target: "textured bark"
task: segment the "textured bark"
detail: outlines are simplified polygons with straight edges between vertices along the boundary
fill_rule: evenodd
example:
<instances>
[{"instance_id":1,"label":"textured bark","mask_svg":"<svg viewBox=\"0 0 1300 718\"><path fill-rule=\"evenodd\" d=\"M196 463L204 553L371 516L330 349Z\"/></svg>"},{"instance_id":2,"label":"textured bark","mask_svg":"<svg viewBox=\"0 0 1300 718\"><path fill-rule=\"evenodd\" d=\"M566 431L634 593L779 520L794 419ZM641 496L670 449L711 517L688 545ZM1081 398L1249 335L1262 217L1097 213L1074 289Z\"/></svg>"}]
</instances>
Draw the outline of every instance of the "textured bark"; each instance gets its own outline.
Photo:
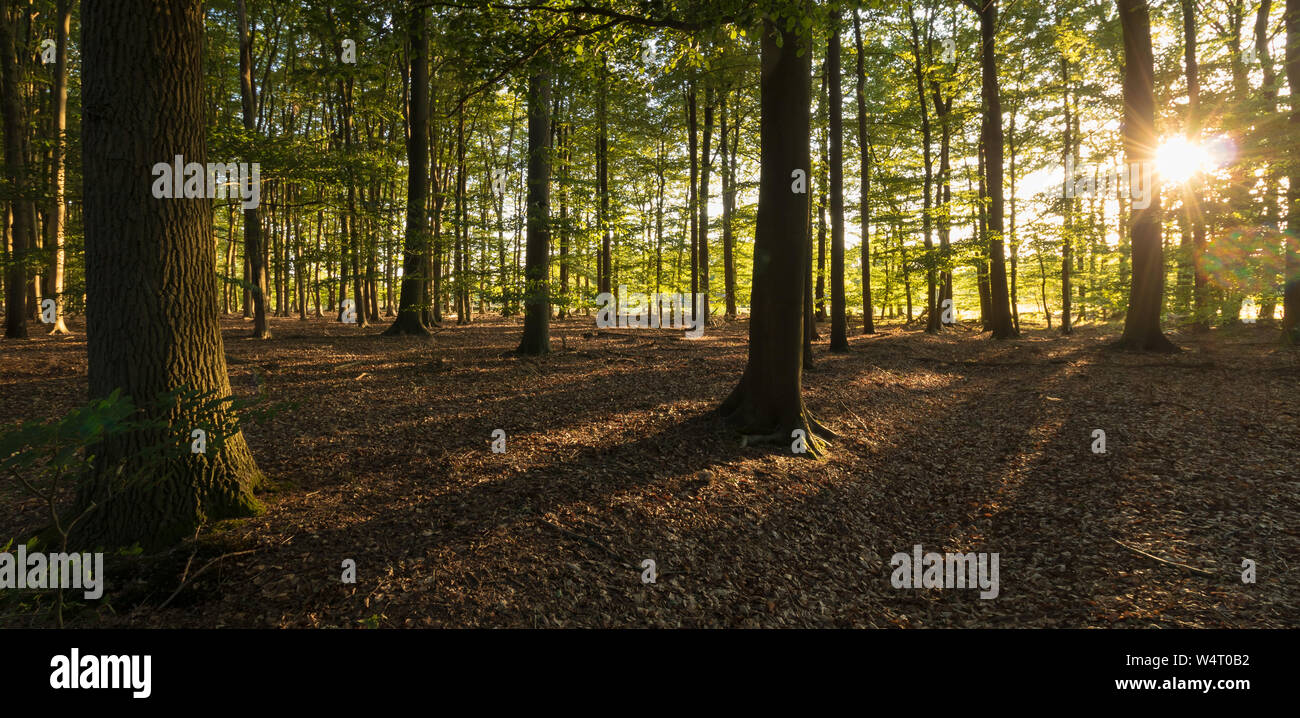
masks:
<instances>
[{"instance_id":1,"label":"textured bark","mask_svg":"<svg viewBox=\"0 0 1300 718\"><path fill-rule=\"evenodd\" d=\"M535 60L528 82L528 120L527 241L525 274L524 331L518 353L536 356L549 353L549 331L550 307L548 294L550 237L549 214L550 151L549 145L550 133L551 78L547 66L549 59Z\"/></svg>"},{"instance_id":2,"label":"textured bark","mask_svg":"<svg viewBox=\"0 0 1300 718\"><path fill-rule=\"evenodd\" d=\"M1158 181L1152 173L1149 205L1144 208L1133 207L1130 225L1130 238L1132 250L1132 275L1129 303L1123 335L1115 347L1128 350L1170 352L1178 350L1161 332L1160 322L1163 300L1163 253L1161 231L1161 208ZM1125 59L1123 86L1124 109L1123 124L1123 141L1128 167L1149 166L1153 162L1156 144L1154 85L1149 13L1146 0L1119 0Z\"/></svg>"},{"instance_id":3,"label":"textured bark","mask_svg":"<svg viewBox=\"0 0 1300 718\"><path fill-rule=\"evenodd\" d=\"M217 312L211 201L206 199L155 199L151 192L153 164L181 154L189 161L207 162L202 82L203 14L200 0L170 0L160 12L158 0L85 0L82 10L86 267L89 386L93 399L119 389L142 405L179 386L229 396L230 388ZM162 546L189 534L206 521L252 514L258 506L251 492L262 478L241 433L224 437L218 448L210 438L207 454L186 454L149 473L149 482L116 487L112 474L92 474L79 486L78 505L94 501L98 507L78 525L74 538L81 544ZM95 451L100 469L122 462L131 467L143 448L168 439L151 432L136 432L108 441ZM168 431L188 436L193 427L173 424Z\"/></svg>"},{"instance_id":4,"label":"textured bark","mask_svg":"<svg viewBox=\"0 0 1300 718\"><path fill-rule=\"evenodd\" d=\"M424 292L426 284L423 272L428 243L426 207L428 186L429 80L428 68L429 32L425 8L412 8L408 17L408 39L410 46L408 129L408 184L402 282L400 293L400 304L397 317L385 334L392 335L429 335L428 330L422 320L422 311L427 302Z\"/></svg>"},{"instance_id":5,"label":"textured bark","mask_svg":"<svg viewBox=\"0 0 1300 718\"><path fill-rule=\"evenodd\" d=\"M748 360L740 382L719 408L720 414L748 437L790 445L793 430L804 430L810 457L824 452L823 439L831 435L811 418L804 404L800 387L803 368L804 305L811 254L809 194L791 192L792 171L807 172L811 162L809 150L811 85L811 48L793 31L781 31L769 20L764 27L761 49L761 102L759 206L756 227Z\"/></svg>"}]
</instances>

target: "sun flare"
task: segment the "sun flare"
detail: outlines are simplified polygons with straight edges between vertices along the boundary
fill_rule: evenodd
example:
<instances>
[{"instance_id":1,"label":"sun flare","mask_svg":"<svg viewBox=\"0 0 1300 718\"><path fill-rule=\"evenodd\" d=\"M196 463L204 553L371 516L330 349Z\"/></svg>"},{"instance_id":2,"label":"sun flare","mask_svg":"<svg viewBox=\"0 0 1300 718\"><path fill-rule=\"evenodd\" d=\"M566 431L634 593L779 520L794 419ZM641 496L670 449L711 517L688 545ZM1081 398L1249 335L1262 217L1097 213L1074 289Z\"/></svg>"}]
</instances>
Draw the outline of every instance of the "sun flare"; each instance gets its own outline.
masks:
<instances>
[{"instance_id":1,"label":"sun flare","mask_svg":"<svg viewBox=\"0 0 1300 718\"><path fill-rule=\"evenodd\" d=\"M1156 167L1163 181L1176 184L1183 184L1199 173L1211 171L1217 164L1205 145L1189 142L1185 137L1172 137L1162 142L1156 152Z\"/></svg>"}]
</instances>

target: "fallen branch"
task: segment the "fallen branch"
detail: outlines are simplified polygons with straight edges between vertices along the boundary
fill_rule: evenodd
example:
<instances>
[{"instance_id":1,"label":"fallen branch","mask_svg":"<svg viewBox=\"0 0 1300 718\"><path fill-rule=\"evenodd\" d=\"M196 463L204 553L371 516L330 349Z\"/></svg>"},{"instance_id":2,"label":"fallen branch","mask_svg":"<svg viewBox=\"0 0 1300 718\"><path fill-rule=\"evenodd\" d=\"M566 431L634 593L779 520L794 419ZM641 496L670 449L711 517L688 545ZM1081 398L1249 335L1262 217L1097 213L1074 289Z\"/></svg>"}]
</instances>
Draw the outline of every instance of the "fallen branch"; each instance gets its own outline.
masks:
<instances>
[{"instance_id":1,"label":"fallen branch","mask_svg":"<svg viewBox=\"0 0 1300 718\"><path fill-rule=\"evenodd\" d=\"M1144 556L1165 564L1181 568L1203 575L1212 577L1216 574L1212 572L1185 564L1167 560L1121 542L1113 538L1111 540L1123 547Z\"/></svg>"},{"instance_id":2,"label":"fallen branch","mask_svg":"<svg viewBox=\"0 0 1300 718\"><path fill-rule=\"evenodd\" d=\"M192 583L209 568L218 562L226 558L242 555L251 554L261 549L255 549L257 548L223 554L208 561L191 576L187 578L183 578L182 582L174 592L160 605L158 610L165 609L175 597L188 585ZM186 571L188 571L189 563L187 560ZM190 556L192 561L193 555Z\"/></svg>"}]
</instances>

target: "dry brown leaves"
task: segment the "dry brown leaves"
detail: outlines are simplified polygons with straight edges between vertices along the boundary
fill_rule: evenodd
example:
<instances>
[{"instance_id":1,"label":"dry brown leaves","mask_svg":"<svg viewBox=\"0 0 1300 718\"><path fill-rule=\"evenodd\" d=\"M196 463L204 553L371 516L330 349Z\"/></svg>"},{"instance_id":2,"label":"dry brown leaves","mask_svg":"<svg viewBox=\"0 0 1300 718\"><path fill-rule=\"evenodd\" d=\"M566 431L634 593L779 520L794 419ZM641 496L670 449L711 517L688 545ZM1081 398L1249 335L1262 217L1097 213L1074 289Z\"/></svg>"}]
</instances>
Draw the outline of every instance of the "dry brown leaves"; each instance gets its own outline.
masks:
<instances>
[{"instance_id":1,"label":"dry brown leaves","mask_svg":"<svg viewBox=\"0 0 1300 718\"><path fill-rule=\"evenodd\" d=\"M933 337L893 327L873 336L853 335L850 354L830 355L819 341L816 367L804 375L807 404L839 437L826 461L811 461L774 447L743 447L709 412L732 387L744 366L747 329L743 323L711 329L700 341L654 330L594 331L580 318L553 325L553 355L536 361L507 354L518 343L518 322L489 319L443 331L431 340L381 337L324 320L276 319L271 342L246 340L246 324L230 318L222 324L236 393L253 396L259 380L271 399L297 405L247 434L262 469L277 482L265 515L219 527L229 546L261 550L229 559L164 611L153 600L93 614L86 623L117 626L976 627L1268 627L1300 625L1300 447L1298 354L1276 348L1266 328L1172 337L1189 351L1171 358L1102 352L1109 335L1087 327L1070 338L1039 330L1012 342L993 342L964 329ZM85 395L85 335L0 343L0 421L46 417L70 408ZM929 551L998 551L1001 596L982 601L974 590L894 589L889 582L891 555L920 543ZM0 532L9 537L40 525L40 507L5 490ZM1207 577L1144 556L1115 542L1213 573ZM358 583L341 584L341 562L357 561ZM1240 581L1242 559L1257 562L1258 583ZM507 432L507 453L490 452L492 431ZM1091 452L1093 429L1106 431L1107 454ZM641 582L644 559L657 562L656 583Z\"/></svg>"}]
</instances>

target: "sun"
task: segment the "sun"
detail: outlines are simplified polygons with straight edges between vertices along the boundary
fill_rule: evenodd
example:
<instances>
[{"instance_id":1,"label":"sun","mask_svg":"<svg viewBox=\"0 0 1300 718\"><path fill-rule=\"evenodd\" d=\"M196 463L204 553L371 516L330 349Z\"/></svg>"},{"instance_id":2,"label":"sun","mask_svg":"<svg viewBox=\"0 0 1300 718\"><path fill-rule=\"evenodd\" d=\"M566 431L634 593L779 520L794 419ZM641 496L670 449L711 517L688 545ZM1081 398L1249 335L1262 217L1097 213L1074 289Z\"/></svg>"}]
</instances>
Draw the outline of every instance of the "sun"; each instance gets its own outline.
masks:
<instances>
[{"instance_id":1,"label":"sun","mask_svg":"<svg viewBox=\"0 0 1300 718\"><path fill-rule=\"evenodd\" d=\"M1156 153L1156 169L1164 182L1179 184L1185 183L1199 173L1212 170L1216 164L1210 153L1204 145L1192 143L1182 136L1165 139L1158 147Z\"/></svg>"}]
</instances>

